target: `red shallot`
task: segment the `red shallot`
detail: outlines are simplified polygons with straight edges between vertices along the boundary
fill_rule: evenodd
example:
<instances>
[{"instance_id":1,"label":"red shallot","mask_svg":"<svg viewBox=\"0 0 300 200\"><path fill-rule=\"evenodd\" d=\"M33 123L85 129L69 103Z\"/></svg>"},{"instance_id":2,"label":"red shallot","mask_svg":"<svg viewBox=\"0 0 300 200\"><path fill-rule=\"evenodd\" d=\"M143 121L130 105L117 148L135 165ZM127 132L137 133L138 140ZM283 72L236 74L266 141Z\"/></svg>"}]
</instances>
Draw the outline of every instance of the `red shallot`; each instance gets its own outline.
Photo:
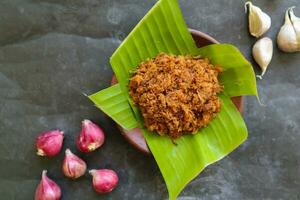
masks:
<instances>
[{"instance_id":1,"label":"red shallot","mask_svg":"<svg viewBox=\"0 0 300 200\"><path fill-rule=\"evenodd\" d=\"M57 155L61 150L63 142L64 135L63 131L57 130L51 130L42 133L37 137L36 141L37 155L42 156L47 156L51 157Z\"/></svg>"},{"instance_id":2,"label":"red shallot","mask_svg":"<svg viewBox=\"0 0 300 200\"><path fill-rule=\"evenodd\" d=\"M65 157L63 162L63 166L62 169L65 176L70 178L75 179L85 174L86 169L87 167L85 161L84 161L80 158L71 152L70 149L66 149L65 153Z\"/></svg>"},{"instance_id":3,"label":"red shallot","mask_svg":"<svg viewBox=\"0 0 300 200\"><path fill-rule=\"evenodd\" d=\"M35 200L59 200L61 197L61 190L60 188L54 181L47 177L47 171L45 170L43 170L42 174L42 178L39 184L36 189L35 196Z\"/></svg>"},{"instance_id":4,"label":"red shallot","mask_svg":"<svg viewBox=\"0 0 300 200\"><path fill-rule=\"evenodd\" d=\"M90 170L89 172L93 177L93 186L95 190L96 191L100 193L108 193L112 191L117 185L119 180L117 175L115 171L108 169L101 169L97 170L93 169L95 170Z\"/></svg>"},{"instance_id":5,"label":"red shallot","mask_svg":"<svg viewBox=\"0 0 300 200\"><path fill-rule=\"evenodd\" d=\"M77 146L80 151L85 152L89 152L93 151L101 146L104 142L105 138L103 130L100 127L89 120L86 119L82 121L82 127L81 132L78 138L77 139Z\"/></svg>"}]
</instances>

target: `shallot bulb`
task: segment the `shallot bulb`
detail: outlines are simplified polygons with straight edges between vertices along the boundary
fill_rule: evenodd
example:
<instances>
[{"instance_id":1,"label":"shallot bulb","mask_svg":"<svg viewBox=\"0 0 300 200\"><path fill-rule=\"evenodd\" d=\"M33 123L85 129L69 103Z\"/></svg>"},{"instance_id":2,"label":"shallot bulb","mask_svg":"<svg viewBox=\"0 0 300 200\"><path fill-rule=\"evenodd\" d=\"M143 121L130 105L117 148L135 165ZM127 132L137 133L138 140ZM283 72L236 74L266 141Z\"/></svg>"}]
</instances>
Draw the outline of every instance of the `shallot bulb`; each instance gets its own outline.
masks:
<instances>
[{"instance_id":1,"label":"shallot bulb","mask_svg":"<svg viewBox=\"0 0 300 200\"><path fill-rule=\"evenodd\" d=\"M54 181L47 177L47 171L45 170L43 170L42 174L42 178L39 184L36 189L35 196L35 200L59 200L61 197L61 190L60 188Z\"/></svg>"},{"instance_id":2,"label":"shallot bulb","mask_svg":"<svg viewBox=\"0 0 300 200\"><path fill-rule=\"evenodd\" d=\"M86 169L87 167L85 161L84 161L80 158L72 153L70 150L71 149L66 149L65 153L65 157L63 162L63 166L62 169L65 176L70 178L75 179L85 174Z\"/></svg>"},{"instance_id":3,"label":"shallot bulb","mask_svg":"<svg viewBox=\"0 0 300 200\"><path fill-rule=\"evenodd\" d=\"M57 155L61 150L63 142L64 135L63 131L57 130L49 130L51 131L44 132L39 135L36 140L37 155L42 156L47 156L51 157Z\"/></svg>"},{"instance_id":4,"label":"shallot bulb","mask_svg":"<svg viewBox=\"0 0 300 200\"><path fill-rule=\"evenodd\" d=\"M90 170L89 172L93 177L93 186L95 190L96 191L100 193L108 193L112 191L117 185L119 180L117 175L115 171L108 169L100 169L98 170Z\"/></svg>"},{"instance_id":5,"label":"shallot bulb","mask_svg":"<svg viewBox=\"0 0 300 200\"><path fill-rule=\"evenodd\" d=\"M89 120L86 119L82 121L82 127L81 132L78 138L77 139L77 146L80 151L85 152L89 152L93 151L101 146L104 142L105 138L103 130L100 127Z\"/></svg>"}]
</instances>

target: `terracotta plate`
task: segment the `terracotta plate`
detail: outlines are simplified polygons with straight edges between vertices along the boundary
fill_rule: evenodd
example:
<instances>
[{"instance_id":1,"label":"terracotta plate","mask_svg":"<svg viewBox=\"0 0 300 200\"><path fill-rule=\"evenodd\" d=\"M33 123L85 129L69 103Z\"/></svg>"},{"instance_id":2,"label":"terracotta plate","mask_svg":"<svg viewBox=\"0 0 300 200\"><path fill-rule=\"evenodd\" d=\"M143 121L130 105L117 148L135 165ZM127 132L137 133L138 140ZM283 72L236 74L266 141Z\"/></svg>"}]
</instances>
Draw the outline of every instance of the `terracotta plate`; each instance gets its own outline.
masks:
<instances>
[{"instance_id":1,"label":"terracotta plate","mask_svg":"<svg viewBox=\"0 0 300 200\"><path fill-rule=\"evenodd\" d=\"M148 147L140 129L138 128L129 131L125 130L120 127L119 128L120 130L122 135L127 139L127 141L140 151L146 154L151 155L151 153ZM189 29L194 40L195 40L196 44L198 47L202 47L211 44L218 43L215 39L206 34L196 30L190 29ZM232 100L235 105L240 112L244 111L243 110L243 104L244 98L242 97L233 97ZM112 85L118 83L114 75L111 82Z\"/></svg>"}]
</instances>

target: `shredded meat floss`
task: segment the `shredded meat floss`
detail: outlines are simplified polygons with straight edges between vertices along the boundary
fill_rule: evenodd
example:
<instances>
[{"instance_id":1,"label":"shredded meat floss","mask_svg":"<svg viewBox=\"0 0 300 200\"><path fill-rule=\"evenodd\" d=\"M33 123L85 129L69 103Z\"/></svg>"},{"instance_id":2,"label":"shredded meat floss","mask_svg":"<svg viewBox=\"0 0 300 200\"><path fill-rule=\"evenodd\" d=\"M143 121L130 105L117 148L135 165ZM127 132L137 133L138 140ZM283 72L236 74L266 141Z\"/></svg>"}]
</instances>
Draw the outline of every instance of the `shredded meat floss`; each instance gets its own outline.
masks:
<instances>
[{"instance_id":1,"label":"shredded meat floss","mask_svg":"<svg viewBox=\"0 0 300 200\"><path fill-rule=\"evenodd\" d=\"M221 66L210 64L209 59L189 56L177 56L161 53L156 57L140 64L130 80L129 87L129 92L134 102L140 109L147 129L155 132L161 135L167 134L174 139L186 134L192 134L202 127L205 127L216 115L221 109L221 102L217 95L223 90L223 86L218 82L218 77L222 70Z\"/></svg>"}]
</instances>

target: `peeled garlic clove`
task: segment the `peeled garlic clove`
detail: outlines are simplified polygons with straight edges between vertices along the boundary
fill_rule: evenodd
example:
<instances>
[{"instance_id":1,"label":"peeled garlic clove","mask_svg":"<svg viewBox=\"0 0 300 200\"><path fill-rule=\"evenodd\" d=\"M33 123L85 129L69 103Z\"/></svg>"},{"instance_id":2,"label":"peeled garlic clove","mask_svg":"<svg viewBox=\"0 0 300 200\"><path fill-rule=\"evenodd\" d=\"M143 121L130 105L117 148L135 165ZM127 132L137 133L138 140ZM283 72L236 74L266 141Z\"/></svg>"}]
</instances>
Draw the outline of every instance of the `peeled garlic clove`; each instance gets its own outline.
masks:
<instances>
[{"instance_id":1,"label":"peeled garlic clove","mask_svg":"<svg viewBox=\"0 0 300 200\"><path fill-rule=\"evenodd\" d=\"M289 10L289 13L290 19L292 23L294 29L296 33L298 45L298 49L300 52L300 18L296 17L293 11L294 10L292 9L296 7L291 7Z\"/></svg>"},{"instance_id":2,"label":"peeled garlic clove","mask_svg":"<svg viewBox=\"0 0 300 200\"><path fill-rule=\"evenodd\" d=\"M42 174L42 178L39 184L36 189L35 196L35 200L59 200L61 197L61 190L60 188L54 181L47 177L47 171L45 170L43 170Z\"/></svg>"},{"instance_id":3,"label":"peeled garlic clove","mask_svg":"<svg viewBox=\"0 0 300 200\"><path fill-rule=\"evenodd\" d=\"M89 152L93 151L101 146L104 142L105 138L103 130L100 127L89 120L86 119L82 121L82 127L81 132L78 138L77 139L77 146L80 151L85 152Z\"/></svg>"},{"instance_id":4,"label":"peeled garlic clove","mask_svg":"<svg viewBox=\"0 0 300 200\"><path fill-rule=\"evenodd\" d=\"M70 149L66 149L65 153L65 157L63 162L63 166L62 169L65 176L74 179L78 178L83 175L84 175L87 167L85 161L84 161L80 158L71 152Z\"/></svg>"},{"instance_id":5,"label":"peeled garlic clove","mask_svg":"<svg viewBox=\"0 0 300 200\"><path fill-rule=\"evenodd\" d=\"M95 170L90 170L89 172L93 177L93 186L95 190L96 191L100 193L108 193L112 191L117 185L119 180L117 175L115 171L108 169L101 169L97 170L93 169Z\"/></svg>"},{"instance_id":6,"label":"peeled garlic clove","mask_svg":"<svg viewBox=\"0 0 300 200\"><path fill-rule=\"evenodd\" d=\"M36 139L36 141L37 155L42 156L47 156L51 157L57 155L60 151L62 147L64 135L63 131L57 130L50 130L52 131L47 131L40 134L39 135Z\"/></svg>"},{"instance_id":7,"label":"peeled garlic clove","mask_svg":"<svg viewBox=\"0 0 300 200\"><path fill-rule=\"evenodd\" d=\"M247 11L247 5L249 14L248 18L249 22L249 31L251 35L258 38L259 37L268 31L271 25L271 18L264 12L258 7L253 5L252 3L248 1L248 2L245 3L245 8Z\"/></svg>"},{"instance_id":8,"label":"peeled garlic clove","mask_svg":"<svg viewBox=\"0 0 300 200\"><path fill-rule=\"evenodd\" d=\"M293 8L289 8L286 12L285 17L285 22L283 26L281 28L277 36L277 42L278 48L285 52L293 52L300 51L300 43L298 42L296 30L294 27L290 17L290 10ZM296 19L293 17L294 21ZM293 14L293 11L292 14L294 16Z\"/></svg>"},{"instance_id":9,"label":"peeled garlic clove","mask_svg":"<svg viewBox=\"0 0 300 200\"><path fill-rule=\"evenodd\" d=\"M256 42L253 47L252 52L254 58L258 65L261 67L262 71L261 75L257 77L261 78L265 73L269 64L271 61L273 53L273 44L271 39L267 37L264 37Z\"/></svg>"}]
</instances>

